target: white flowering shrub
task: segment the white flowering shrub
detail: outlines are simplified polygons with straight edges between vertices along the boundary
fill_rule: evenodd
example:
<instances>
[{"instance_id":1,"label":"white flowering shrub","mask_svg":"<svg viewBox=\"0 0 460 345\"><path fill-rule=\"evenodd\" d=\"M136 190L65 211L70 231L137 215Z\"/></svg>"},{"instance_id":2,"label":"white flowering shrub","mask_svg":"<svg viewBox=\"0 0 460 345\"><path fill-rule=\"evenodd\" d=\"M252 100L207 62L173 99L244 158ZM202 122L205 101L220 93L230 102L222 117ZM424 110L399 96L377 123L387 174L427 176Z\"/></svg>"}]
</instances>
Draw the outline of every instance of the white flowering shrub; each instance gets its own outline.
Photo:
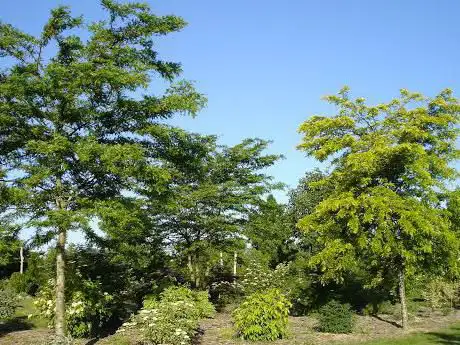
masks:
<instances>
[{"instance_id":1,"label":"white flowering shrub","mask_svg":"<svg viewBox=\"0 0 460 345\"><path fill-rule=\"evenodd\" d=\"M111 309L112 295L102 292L99 282L83 281L81 290L72 292L71 296L66 300L66 320L69 334L74 337L84 337L94 334L96 330L100 329L103 325L111 316ZM34 303L42 316L48 319L48 325L51 329L54 325L55 309L55 283L51 279L48 284L41 289Z\"/></svg>"},{"instance_id":2,"label":"white flowering shrub","mask_svg":"<svg viewBox=\"0 0 460 345\"><path fill-rule=\"evenodd\" d=\"M457 284L451 282L445 279L439 277L429 280L424 286L422 293L423 298L428 302L430 306L433 310L438 309L449 309L453 307L455 303L458 298L458 288Z\"/></svg>"},{"instance_id":3,"label":"white flowering shrub","mask_svg":"<svg viewBox=\"0 0 460 345\"><path fill-rule=\"evenodd\" d=\"M141 331L144 337L145 343L155 345L186 345L191 344L193 338L197 332L200 318L211 317L214 313L214 308L208 299L207 292L196 292L184 287L170 287L160 294L160 299L157 301L149 296L144 303L144 308L127 322L122 325L118 332L123 333L133 328Z\"/></svg>"},{"instance_id":4,"label":"white flowering shrub","mask_svg":"<svg viewBox=\"0 0 460 345\"><path fill-rule=\"evenodd\" d=\"M247 295L250 295L256 292L263 291L272 288L278 288L284 291L287 287L286 283L289 271L289 265L281 263L273 270L268 268L257 262L253 261L245 270L242 276L241 284L243 292Z\"/></svg>"},{"instance_id":5,"label":"white flowering shrub","mask_svg":"<svg viewBox=\"0 0 460 345\"><path fill-rule=\"evenodd\" d=\"M237 302L242 298L243 294L243 286L237 281L232 282L225 280L213 282L210 287L210 293L212 302L215 304L218 310L223 308L229 304Z\"/></svg>"}]
</instances>

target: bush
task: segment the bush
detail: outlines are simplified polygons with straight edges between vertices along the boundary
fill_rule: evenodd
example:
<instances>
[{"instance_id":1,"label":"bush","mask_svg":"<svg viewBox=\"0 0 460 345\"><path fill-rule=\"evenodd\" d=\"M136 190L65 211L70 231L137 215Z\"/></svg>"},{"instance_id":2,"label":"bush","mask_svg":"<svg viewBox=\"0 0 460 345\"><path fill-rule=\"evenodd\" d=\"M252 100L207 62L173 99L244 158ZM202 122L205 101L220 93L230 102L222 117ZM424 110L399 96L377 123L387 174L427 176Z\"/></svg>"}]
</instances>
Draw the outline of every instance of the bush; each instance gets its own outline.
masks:
<instances>
[{"instance_id":1,"label":"bush","mask_svg":"<svg viewBox=\"0 0 460 345\"><path fill-rule=\"evenodd\" d=\"M16 294L12 291L8 289L4 289L0 290L0 320L3 320L8 319L13 316L16 310L17 306L17 299Z\"/></svg>"},{"instance_id":2,"label":"bush","mask_svg":"<svg viewBox=\"0 0 460 345\"><path fill-rule=\"evenodd\" d=\"M237 336L243 339L252 341L261 340L270 341L282 338L287 335L288 315L289 309L291 305L285 296L277 289L271 289L263 292L258 292L251 295L233 312L234 323Z\"/></svg>"},{"instance_id":3,"label":"bush","mask_svg":"<svg viewBox=\"0 0 460 345\"><path fill-rule=\"evenodd\" d=\"M319 310L319 327L318 327L321 332L334 333L351 333L353 329L354 323L354 317L353 313L349 304L342 304L334 300L329 302L323 306Z\"/></svg>"},{"instance_id":4,"label":"bush","mask_svg":"<svg viewBox=\"0 0 460 345\"><path fill-rule=\"evenodd\" d=\"M111 306L112 296L106 293L102 292L99 282L96 282L83 280L81 289L77 291L73 291L66 299L66 318L69 334L74 337L82 337L94 335L101 329L111 316ZM40 312L41 315L48 319L49 328L54 326L55 308L55 282L51 280L48 285L44 286L38 295L34 303Z\"/></svg>"},{"instance_id":5,"label":"bush","mask_svg":"<svg viewBox=\"0 0 460 345\"><path fill-rule=\"evenodd\" d=\"M241 282L243 292L247 295L250 295L256 292L263 291L274 288L282 290L286 287L286 282L289 269L289 265L285 264L280 264L273 270L257 262L253 261L245 270Z\"/></svg>"},{"instance_id":6,"label":"bush","mask_svg":"<svg viewBox=\"0 0 460 345\"><path fill-rule=\"evenodd\" d=\"M213 316L215 312L214 306L209 301L208 293L205 291L193 291L188 288L184 287L178 287L175 286L168 288L161 293L160 294L160 300L162 303L169 302L176 302L181 301L193 304L198 314L198 318L208 318Z\"/></svg>"},{"instance_id":7,"label":"bush","mask_svg":"<svg viewBox=\"0 0 460 345\"><path fill-rule=\"evenodd\" d=\"M240 301L243 295L242 286L237 282L232 282L223 280L221 281L213 282L210 287L210 292L211 300L218 310L222 309L226 306L233 303Z\"/></svg>"},{"instance_id":8,"label":"bush","mask_svg":"<svg viewBox=\"0 0 460 345\"><path fill-rule=\"evenodd\" d=\"M25 274L22 274L18 272L14 272L10 277L8 281L8 285L11 289L17 293L27 293L29 288L28 280Z\"/></svg>"},{"instance_id":9,"label":"bush","mask_svg":"<svg viewBox=\"0 0 460 345\"><path fill-rule=\"evenodd\" d=\"M445 280L441 278L434 278L427 283L422 293L423 298L428 302L430 307L434 310L446 310L452 308L456 301L457 297L457 288L454 283Z\"/></svg>"},{"instance_id":10,"label":"bush","mask_svg":"<svg viewBox=\"0 0 460 345\"><path fill-rule=\"evenodd\" d=\"M155 297L149 296L144 302L144 308L121 327L118 332L123 333L127 330L134 328L138 328L142 331L146 342L153 345L164 344L176 344L181 345L190 344L197 331L200 318L209 317L214 314L214 306L209 302L207 292L196 292L184 287L170 287L161 293L158 301Z\"/></svg>"}]
</instances>

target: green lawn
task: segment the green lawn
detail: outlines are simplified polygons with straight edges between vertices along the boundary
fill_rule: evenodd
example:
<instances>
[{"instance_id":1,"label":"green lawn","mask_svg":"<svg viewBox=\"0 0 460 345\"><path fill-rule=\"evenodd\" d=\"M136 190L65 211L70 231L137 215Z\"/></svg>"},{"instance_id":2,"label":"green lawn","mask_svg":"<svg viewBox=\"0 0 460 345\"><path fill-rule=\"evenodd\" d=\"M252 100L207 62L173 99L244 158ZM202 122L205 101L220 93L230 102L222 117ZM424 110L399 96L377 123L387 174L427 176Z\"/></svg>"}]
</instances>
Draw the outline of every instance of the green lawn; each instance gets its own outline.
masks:
<instances>
[{"instance_id":1,"label":"green lawn","mask_svg":"<svg viewBox=\"0 0 460 345\"><path fill-rule=\"evenodd\" d=\"M47 321L37 315L38 313L33 303L33 298L29 296L25 296L27 297L20 298L18 307L15 314L11 319L4 321L0 322L0 335L17 331L33 329L46 329L47 325ZM34 315L34 317L29 318L28 315Z\"/></svg>"},{"instance_id":2,"label":"green lawn","mask_svg":"<svg viewBox=\"0 0 460 345\"><path fill-rule=\"evenodd\" d=\"M387 339L377 340L369 342L364 343L360 343L360 345L460 345L460 323L445 330L442 330L424 333L418 333L401 338L395 339Z\"/></svg>"}]
</instances>

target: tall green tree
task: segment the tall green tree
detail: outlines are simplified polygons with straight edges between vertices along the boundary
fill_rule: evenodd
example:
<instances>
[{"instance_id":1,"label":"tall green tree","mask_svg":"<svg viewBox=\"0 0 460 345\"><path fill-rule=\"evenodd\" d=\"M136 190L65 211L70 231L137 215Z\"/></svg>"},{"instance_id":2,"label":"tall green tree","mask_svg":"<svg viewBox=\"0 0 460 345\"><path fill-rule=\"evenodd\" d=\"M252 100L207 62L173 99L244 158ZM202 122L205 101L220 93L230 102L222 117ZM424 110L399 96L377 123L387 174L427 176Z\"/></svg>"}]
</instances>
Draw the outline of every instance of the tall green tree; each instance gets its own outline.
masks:
<instances>
[{"instance_id":1,"label":"tall green tree","mask_svg":"<svg viewBox=\"0 0 460 345\"><path fill-rule=\"evenodd\" d=\"M421 269L443 269L457 270L458 240L455 233L450 229L447 215L439 194L446 190L446 182L456 177L456 171L450 163L460 157L456 146L460 109L459 103L450 90L445 90L433 98L426 98L419 94L401 90L400 98L374 106L367 105L364 98L350 99L348 88L344 88L336 95L326 97L327 101L338 108L338 114L329 117L314 116L302 124L299 130L303 137L299 149L321 161L329 160L332 166L332 173L321 180L320 184L333 185L333 192L316 207L314 212L299 221L300 228L306 232L316 232L322 250L311 258L311 263L322 270L324 279L341 279L345 271L352 269L359 263L365 263L370 272L375 272L371 284L378 284L384 277L383 272L390 269L397 278L402 309L402 326L407 328L407 311L405 293L405 278Z\"/></svg>"},{"instance_id":2,"label":"tall green tree","mask_svg":"<svg viewBox=\"0 0 460 345\"><path fill-rule=\"evenodd\" d=\"M81 17L74 17L66 6L55 8L39 36L32 36L4 22L0 26L0 56L8 67L0 73L0 145L1 169L10 181L10 185L20 190L21 200L16 209L29 219L27 226L35 227L45 241L52 240L56 241L56 305L55 332L58 337L65 336L65 250L67 234L70 230L90 229L90 218L97 216L98 204L113 198L120 198L133 188L137 179L147 181L159 191L169 178L168 169L154 164L156 148L156 134L163 126L160 120L169 118L178 112L195 114L204 104L204 98L187 82L172 83L182 71L179 64L160 60L155 49L156 38L181 29L187 24L177 16L156 16L146 4L136 3L121 4L111 0L102 0L101 4L108 16L104 20L88 23ZM160 80L162 85L169 84L166 93L156 96L149 87L154 80Z\"/></svg>"},{"instance_id":3,"label":"tall green tree","mask_svg":"<svg viewBox=\"0 0 460 345\"><path fill-rule=\"evenodd\" d=\"M266 200L262 200L256 209L251 212L247 223L244 227L244 234L247 238L252 248L258 250L267 261L273 269L280 263L285 262L290 260L295 252L294 237L294 230L291 224L288 220L288 214L285 205L278 203L274 196L270 194Z\"/></svg>"},{"instance_id":4,"label":"tall green tree","mask_svg":"<svg viewBox=\"0 0 460 345\"><path fill-rule=\"evenodd\" d=\"M307 255L307 256L317 250L316 240L317 234L314 232L304 233L297 228L297 224L301 219L310 214L313 213L317 205L327 197L331 192L333 187L327 184L322 183L318 184L321 181L326 178L327 175L319 169L314 169L316 170L306 172L304 177L301 178L297 186L288 192L289 198L287 209L287 218L293 231L296 242L299 250L304 251Z\"/></svg>"},{"instance_id":5,"label":"tall green tree","mask_svg":"<svg viewBox=\"0 0 460 345\"><path fill-rule=\"evenodd\" d=\"M151 216L157 224L153 229L160 229L164 234L166 242L188 264L190 273L199 282L200 275L210 267L210 258L216 258L216 252L233 250L244 246L242 239L242 227L247 221L249 213L259 204L264 195L280 185L272 181L272 177L263 171L274 164L281 156L264 153L269 143L259 139L247 139L236 145L230 147L218 144L216 136L201 136L176 130L172 135L164 136L164 141L162 145L165 149L163 154L172 172L172 178L166 192L167 200L159 202L159 198L153 198L148 194L144 194L149 200L147 206ZM204 267L198 267L200 261Z\"/></svg>"}]
</instances>

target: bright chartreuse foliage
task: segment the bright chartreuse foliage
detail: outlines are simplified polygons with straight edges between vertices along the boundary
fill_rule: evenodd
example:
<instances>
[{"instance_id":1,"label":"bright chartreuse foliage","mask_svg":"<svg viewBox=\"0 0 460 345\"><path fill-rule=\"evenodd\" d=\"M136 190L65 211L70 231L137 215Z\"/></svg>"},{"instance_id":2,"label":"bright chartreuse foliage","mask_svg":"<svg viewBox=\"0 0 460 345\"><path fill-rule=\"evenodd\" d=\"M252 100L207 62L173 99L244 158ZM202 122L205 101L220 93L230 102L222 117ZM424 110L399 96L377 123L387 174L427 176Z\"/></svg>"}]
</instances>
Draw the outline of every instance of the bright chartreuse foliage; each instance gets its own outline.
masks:
<instances>
[{"instance_id":1,"label":"bright chartreuse foliage","mask_svg":"<svg viewBox=\"0 0 460 345\"><path fill-rule=\"evenodd\" d=\"M460 109L460 105L450 90L445 90L433 98L426 98L419 94L402 90L399 98L374 106L368 106L363 98L350 99L348 88L343 88L338 95L325 97L327 101L337 107L337 114L329 117L313 116L298 128L303 137L299 149L319 160L331 162L331 173L313 184L332 186L332 192L308 215L299 221L298 226L307 233L316 233L321 250L311 257L310 263L319 269L323 281L332 280L341 281L345 272L355 270L362 264L370 274L370 285L379 285L389 271L393 276L417 273L420 269L437 271L442 274L457 274L458 239L455 233L449 226L449 219L442 200L448 181L456 177L456 171L450 163L460 157L456 146Z\"/></svg>"},{"instance_id":2,"label":"bright chartreuse foliage","mask_svg":"<svg viewBox=\"0 0 460 345\"><path fill-rule=\"evenodd\" d=\"M277 289L269 289L251 294L233 313L234 325L237 336L244 340L256 341L260 340L271 341L287 337L288 330L288 314L291 304L287 298Z\"/></svg>"}]
</instances>

